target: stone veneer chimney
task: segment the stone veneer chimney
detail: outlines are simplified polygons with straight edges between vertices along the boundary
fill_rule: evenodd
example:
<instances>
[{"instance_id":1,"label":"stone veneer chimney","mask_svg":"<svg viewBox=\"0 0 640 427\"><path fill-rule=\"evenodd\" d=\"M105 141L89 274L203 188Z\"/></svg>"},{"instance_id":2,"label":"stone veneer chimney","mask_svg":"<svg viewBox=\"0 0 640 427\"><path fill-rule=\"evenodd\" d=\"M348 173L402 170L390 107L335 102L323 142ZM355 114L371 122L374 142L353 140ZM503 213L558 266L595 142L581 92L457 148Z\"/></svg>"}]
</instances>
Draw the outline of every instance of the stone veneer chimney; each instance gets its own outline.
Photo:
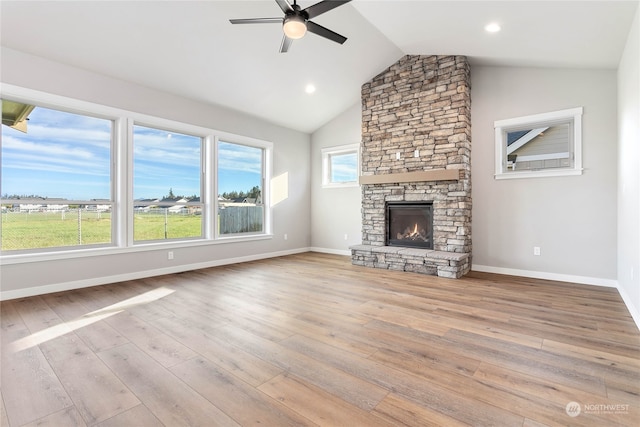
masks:
<instances>
[{"instance_id":1,"label":"stone veneer chimney","mask_svg":"<svg viewBox=\"0 0 640 427\"><path fill-rule=\"evenodd\" d=\"M362 144L361 148L362 188L362 244L352 247L352 262L357 265L433 274L443 277L460 277L469 271L471 248L471 171L470 68L465 56L406 56L362 86ZM432 201L434 209L433 250L385 246L385 203L395 201Z\"/></svg>"}]
</instances>

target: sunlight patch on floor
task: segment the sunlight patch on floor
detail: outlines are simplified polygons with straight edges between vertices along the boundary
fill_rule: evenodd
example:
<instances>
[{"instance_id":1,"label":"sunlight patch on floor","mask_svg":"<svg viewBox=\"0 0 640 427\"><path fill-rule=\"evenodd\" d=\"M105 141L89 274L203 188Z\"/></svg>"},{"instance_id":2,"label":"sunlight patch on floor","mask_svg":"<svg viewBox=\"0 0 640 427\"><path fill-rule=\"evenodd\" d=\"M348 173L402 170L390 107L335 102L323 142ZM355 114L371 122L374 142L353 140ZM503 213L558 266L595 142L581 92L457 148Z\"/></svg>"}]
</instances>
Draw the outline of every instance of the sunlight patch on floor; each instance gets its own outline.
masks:
<instances>
[{"instance_id":1,"label":"sunlight patch on floor","mask_svg":"<svg viewBox=\"0 0 640 427\"><path fill-rule=\"evenodd\" d=\"M11 344L11 351L16 353L38 345L102 320L122 312L131 307L149 303L165 297L176 291L163 287L161 287L103 308L89 313L79 318L50 327L27 336L16 341Z\"/></svg>"}]
</instances>

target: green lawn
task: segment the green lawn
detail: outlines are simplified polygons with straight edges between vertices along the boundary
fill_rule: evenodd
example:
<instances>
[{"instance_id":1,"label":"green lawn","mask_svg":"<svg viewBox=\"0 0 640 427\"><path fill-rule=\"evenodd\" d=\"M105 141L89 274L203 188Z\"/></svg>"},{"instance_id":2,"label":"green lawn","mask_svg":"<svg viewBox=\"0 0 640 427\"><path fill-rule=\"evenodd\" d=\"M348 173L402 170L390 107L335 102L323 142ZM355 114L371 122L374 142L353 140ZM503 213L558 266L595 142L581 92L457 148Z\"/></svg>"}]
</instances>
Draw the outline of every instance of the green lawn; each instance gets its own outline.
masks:
<instances>
[{"instance_id":1,"label":"green lawn","mask_svg":"<svg viewBox=\"0 0 640 427\"><path fill-rule=\"evenodd\" d=\"M156 240L180 238L200 237L202 234L201 215L168 215L165 228L165 215L143 214L145 215L134 215L134 240L138 241L151 240Z\"/></svg>"},{"instance_id":2,"label":"green lawn","mask_svg":"<svg viewBox=\"0 0 640 427\"><path fill-rule=\"evenodd\" d=\"M2 251L74 246L78 245L107 244L111 243L111 214L82 211L80 222L76 211L63 212L2 213ZM165 229L165 215L148 214L134 216L134 232L136 241L154 240L195 237L201 236L201 215L167 215Z\"/></svg>"}]
</instances>

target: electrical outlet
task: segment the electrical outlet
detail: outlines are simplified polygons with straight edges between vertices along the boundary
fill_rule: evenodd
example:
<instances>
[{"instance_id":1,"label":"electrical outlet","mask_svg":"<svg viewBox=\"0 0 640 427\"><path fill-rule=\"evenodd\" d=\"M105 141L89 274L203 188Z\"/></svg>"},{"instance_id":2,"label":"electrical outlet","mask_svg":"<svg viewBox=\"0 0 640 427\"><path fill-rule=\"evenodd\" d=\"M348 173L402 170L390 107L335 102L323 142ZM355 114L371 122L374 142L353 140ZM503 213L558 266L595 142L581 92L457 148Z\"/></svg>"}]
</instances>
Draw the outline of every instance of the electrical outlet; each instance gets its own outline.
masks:
<instances>
[{"instance_id":1,"label":"electrical outlet","mask_svg":"<svg viewBox=\"0 0 640 427\"><path fill-rule=\"evenodd\" d=\"M401 158L401 154L402 153L398 152L396 154L396 160L400 160Z\"/></svg>"},{"instance_id":2,"label":"electrical outlet","mask_svg":"<svg viewBox=\"0 0 640 427\"><path fill-rule=\"evenodd\" d=\"M418 149L417 148L414 152L414 156L415 158L419 158L420 154Z\"/></svg>"},{"instance_id":3,"label":"electrical outlet","mask_svg":"<svg viewBox=\"0 0 640 427\"><path fill-rule=\"evenodd\" d=\"M173 260L174 258L174 253L173 251L169 251L167 254L168 260Z\"/></svg>"},{"instance_id":4,"label":"electrical outlet","mask_svg":"<svg viewBox=\"0 0 640 427\"><path fill-rule=\"evenodd\" d=\"M284 240L288 240L288 236L285 232L284 236Z\"/></svg>"},{"instance_id":5,"label":"electrical outlet","mask_svg":"<svg viewBox=\"0 0 640 427\"><path fill-rule=\"evenodd\" d=\"M348 234L344 234L344 240L348 240Z\"/></svg>"},{"instance_id":6,"label":"electrical outlet","mask_svg":"<svg viewBox=\"0 0 640 427\"><path fill-rule=\"evenodd\" d=\"M536 246L536 247L533 248L533 254L536 256L540 256L541 254L541 248Z\"/></svg>"}]
</instances>

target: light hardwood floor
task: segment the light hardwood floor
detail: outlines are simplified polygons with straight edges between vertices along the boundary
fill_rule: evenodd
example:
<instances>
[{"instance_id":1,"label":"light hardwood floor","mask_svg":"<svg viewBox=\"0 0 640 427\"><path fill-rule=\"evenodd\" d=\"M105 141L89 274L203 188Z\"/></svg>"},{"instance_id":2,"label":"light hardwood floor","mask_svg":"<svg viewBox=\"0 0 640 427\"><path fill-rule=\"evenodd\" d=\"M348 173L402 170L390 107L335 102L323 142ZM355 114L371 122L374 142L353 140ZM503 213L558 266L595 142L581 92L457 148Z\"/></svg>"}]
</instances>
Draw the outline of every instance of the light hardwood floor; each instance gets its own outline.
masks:
<instances>
[{"instance_id":1,"label":"light hardwood floor","mask_svg":"<svg viewBox=\"0 0 640 427\"><path fill-rule=\"evenodd\" d=\"M250 426L320 425L325 426L502 426L583 425L587 426L640 425L640 334L615 289L477 273L456 280L352 266L348 257L309 253L3 302L1 306L2 347L1 382L2 426Z\"/></svg>"}]
</instances>

